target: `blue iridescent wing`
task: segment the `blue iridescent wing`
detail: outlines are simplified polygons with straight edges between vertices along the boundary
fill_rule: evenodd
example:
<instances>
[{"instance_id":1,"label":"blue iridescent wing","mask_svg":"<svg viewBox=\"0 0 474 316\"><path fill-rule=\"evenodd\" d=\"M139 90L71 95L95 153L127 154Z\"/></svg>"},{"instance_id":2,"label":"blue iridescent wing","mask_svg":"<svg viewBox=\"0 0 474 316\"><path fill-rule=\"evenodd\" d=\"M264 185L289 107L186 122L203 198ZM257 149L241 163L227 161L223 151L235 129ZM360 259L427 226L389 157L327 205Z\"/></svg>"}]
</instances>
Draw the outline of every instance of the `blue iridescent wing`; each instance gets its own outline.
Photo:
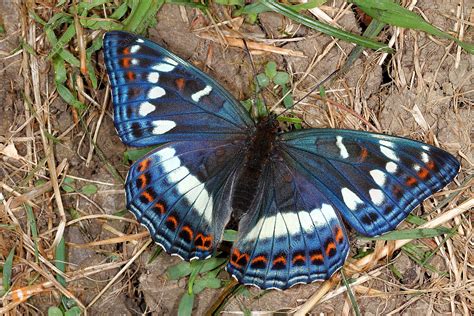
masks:
<instances>
[{"instance_id":1,"label":"blue iridescent wing","mask_svg":"<svg viewBox=\"0 0 474 316\"><path fill-rule=\"evenodd\" d=\"M327 279L342 266L348 254L349 246L344 227L340 220L335 207L327 197L304 175L285 161L282 154L276 153L270 164L264 170L256 204L251 206L249 211L240 221L238 238L231 251L231 257L226 270L243 284L253 285L266 289L272 288L284 289L299 283L309 283L314 281Z\"/></svg>"},{"instance_id":2,"label":"blue iridescent wing","mask_svg":"<svg viewBox=\"0 0 474 316\"><path fill-rule=\"evenodd\" d=\"M139 222L146 226L154 240L158 243L169 253L178 255L185 260L206 258L212 254L221 239L224 228L230 217L231 208L229 204L232 185L243 158L242 144L237 142L219 141L169 142L158 148L134 164L129 171L126 183L127 208L133 212Z\"/></svg>"},{"instance_id":3,"label":"blue iridescent wing","mask_svg":"<svg viewBox=\"0 0 474 316\"><path fill-rule=\"evenodd\" d=\"M310 129L281 134L281 144L287 162L308 176L317 187L335 207L346 221L359 233L368 236L376 236L392 230L418 205L425 199L451 182L458 172L460 164L452 155L438 148L409 139L360 131L329 129Z\"/></svg>"},{"instance_id":4,"label":"blue iridescent wing","mask_svg":"<svg viewBox=\"0 0 474 316\"><path fill-rule=\"evenodd\" d=\"M211 78L187 62L154 43L131 33L114 31L106 33L104 40L104 56L112 88L114 108L114 122L119 135L125 144L138 147L161 144L169 141L190 140L221 140L238 135L247 135L253 131L254 123L246 111L230 94Z\"/></svg>"}]
</instances>

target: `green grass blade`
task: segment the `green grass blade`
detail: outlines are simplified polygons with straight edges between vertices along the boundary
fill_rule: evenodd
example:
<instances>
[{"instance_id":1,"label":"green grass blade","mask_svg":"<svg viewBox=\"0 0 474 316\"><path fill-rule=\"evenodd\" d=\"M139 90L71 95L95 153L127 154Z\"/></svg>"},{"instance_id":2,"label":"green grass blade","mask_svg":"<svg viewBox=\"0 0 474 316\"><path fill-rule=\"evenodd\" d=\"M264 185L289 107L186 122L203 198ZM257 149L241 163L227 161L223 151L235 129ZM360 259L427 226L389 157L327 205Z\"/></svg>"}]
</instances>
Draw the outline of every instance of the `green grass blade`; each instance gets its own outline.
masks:
<instances>
[{"instance_id":1,"label":"green grass blade","mask_svg":"<svg viewBox=\"0 0 474 316\"><path fill-rule=\"evenodd\" d=\"M8 257L7 257L3 266L3 279L2 277L3 285L3 290L5 294L10 288L12 272L13 260L15 251L15 247L12 247L12 248L9 253Z\"/></svg>"},{"instance_id":2,"label":"green grass blade","mask_svg":"<svg viewBox=\"0 0 474 316\"><path fill-rule=\"evenodd\" d=\"M194 302L194 294L190 294L187 292L185 292L182 297L179 304L178 311L178 316L187 316L192 315L192 311Z\"/></svg>"},{"instance_id":3,"label":"green grass blade","mask_svg":"<svg viewBox=\"0 0 474 316\"><path fill-rule=\"evenodd\" d=\"M435 228L429 228L411 229L396 231L391 232L378 237L368 237L360 236L361 239L376 240L398 240L413 239L430 238L439 236L444 234L448 234L452 232L452 229L447 228L443 227L439 227Z\"/></svg>"},{"instance_id":4,"label":"green grass blade","mask_svg":"<svg viewBox=\"0 0 474 316\"><path fill-rule=\"evenodd\" d=\"M31 229L32 237L34 243L35 257L36 262L39 262L39 256L38 237L38 233L35 216L32 209L30 205L26 204L24 204L26 210L27 216L28 221Z\"/></svg>"},{"instance_id":5,"label":"green grass blade","mask_svg":"<svg viewBox=\"0 0 474 316\"><path fill-rule=\"evenodd\" d=\"M390 53L394 51L383 43L378 42L359 35L353 34L324 23L318 21L297 13L289 7L282 5L277 2L269 0L259 0L265 5L272 10L289 18L296 22L323 33L331 36L369 48L377 50L381 50Z\"/></svg>"},{"instance_id":6,"label":"green grass blade","mask_svg":"<svg viewBox=\"0 0 474 316\"><path fill-rule=\"evenodd\" d=\"M397 26L399 27L423 31L429 34L454 41L468 52L474 55L474 45L472 44L463 42L447 33L442 31L425 21L422 17L411 11L402 7L391 0L354 0L349 1L355 3L358 7L373 18L388 24Z\"/></svg>"},{"instance_id":7,"label":"green grass blade","mask_svg":"<svg viewBox=\"0 0 474 316\"><path fill-rule=\"evenodd\" d=\"M346 278L345 275L341 269L341 272L342 280L347 290L347 293L350 299L354 313L357 316L361 316L360 309L354 295L350 286L350 284Z\"/></svg>"},{"instance_id":8,"label":"green grass blade","mask_svg":"<svg viewBox=\"0 0 474 316\"><path fill-rule=\"evenodd\" d=\"M64 237L62 237L55 250L55 265L60 271L65 272L66 266L66 247ZM59 283L65 287L66 285L66 281L63 276L59 275L56 275L56 278Z\"/></svg>"},{"instance_id":9,"label":"green grass blade","mask_svg":"<svg viewBox=\"0 0 474 316\"><path fill-rule=\"evenodd\" d=\"M151 1L137 1L135 6L132 9L131 13L124 22L124 30L135 33L143 33L154 19L156 14L161 7L165 0L153 0Z\"/></svg>"}]
</instances>

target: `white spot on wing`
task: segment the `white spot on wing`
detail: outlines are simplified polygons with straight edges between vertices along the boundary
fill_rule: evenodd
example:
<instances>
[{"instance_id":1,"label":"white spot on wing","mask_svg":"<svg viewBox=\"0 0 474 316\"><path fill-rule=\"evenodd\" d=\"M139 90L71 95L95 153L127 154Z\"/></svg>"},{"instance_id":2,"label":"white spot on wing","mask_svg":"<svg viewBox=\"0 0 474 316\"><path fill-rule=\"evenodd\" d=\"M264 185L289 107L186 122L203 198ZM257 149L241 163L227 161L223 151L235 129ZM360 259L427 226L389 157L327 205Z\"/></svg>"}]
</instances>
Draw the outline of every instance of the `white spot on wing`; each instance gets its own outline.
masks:
<instances>
[{"instance_id":1,"label":"white spot on wing","mask_svg":"<svg viewBox=\"0 0 474 316\"><path fill-rule=\"evenodd\" d=\"M136 40L137 43L144 43L144 40L143 40L139 38L139 39Z\"/></svg>"},{"instance_id":2,"label":"white spot on wing","mask_svg":"<svg viewBox=\"0 0 474 316\"><path fill-rule=\"evenodd\" d=\"M147 81L154 84L158 83L159 79L159 73L157 72L152 72L150 73L149 73L147 77Z\"/></svg>"},{"instance_id":3,"label":"white spot on wing","mask_svg":"<svg viewBox=\"0 0 474 316\"><path fill-rule=\"evenodd\" d=\"M133 53L131 54L138 52L140 50L140 46L138 45L133 45L132 47L131 45L130 52L131 53Z\"/></svg>"},{"instance_id":4,"label":"white spot on wing","mask_svg":"<svg viewBox=\"0 0 474 316\"><path fill-rule=\"evenodd\" d=\"M176 126L176 123L174 121L168 120L156 120L152 122L152 123L154 127L152 131L153 134L158 135L164 134L172 129Z\"/></svg>"},{"instance_id":5,"label":"white spot on wing","mask_svg":"<svg viewBox=\"0 0 474 316\"><path fill-rule=\"evenodd\" d=\"M370 189L369 192L369 194L373 203L378 206L380 206L383 202L385 198L385 197L382 191L378 189Z\"/></svg>"},{"instance_id":6,"label":"white spot on wing","mask_svg":"<svg viewBox=\"0 0 474 316\"><path fill-rule=\"evenodd\" d=\"M165 90L162 88L158 86L150 89L148 93L148 98L152 99L156 99L161 97L166 94Z\"/></svg>"},{"instance_id":7,"label":"white spot on wing","mask_svg":"<svg viewBox=\"0 0 474 316\"><path fill-rule=\"evenodd\" d=\"M418 164L414 164L413 167L414 170L418 172L418 170L419 172L421 168Z\"/></svg>"},{"instance_id":8,"label":"white spot on wing","mask_svg":"<svg viewBox=\"0 0 474 316\"><path fill-rule=\"evenodd\" d=\"M349 209L353 211L357 210L357 208L359 204L363 204L363 201L353 192L349 189L344 187L344 188L341 189L341 193L343 197L343 199L346 205Z\"/></svg>"},{"instance_id":9,"label":"white spot on wing","mask_svg":"<svg viewBox=\"0 0 474 316\"><path fill-rule=\"evenodd\" d=\"M139 113L141 116L145 116L154 111L155 111L156 107L151 103L147 101L142 103L141 102L139 109Z\"/></svg>"},{"instance_id":10,"label":"white spot on wing","mask_svg":"<svg viewBox=\"0 0 474 316\"><path fill-rule=\"evenodd\" d=\"M380 146L380 151L388 158L395 161L398 161L399 159L395 152L393 150L388 148L384 146Z\"/></svg>"},{"instance_id":11,"label":"white spot on wing","mask_svg":"<svg viewBox=\"0 0 474 316\"><path fill-rule=\"evenodd\" d=\"M430 151L430 147L426 145L422 145L422 149L426 151Z\"/></svg>"},{"instance_id":12,"label":"white spot on wing","mask_svg":"<svg viewBox=\"0 0 474 316\"><path fill-rule=\"evenodd\" d=\"M205 88L193 94L192 95L191 97L193 101L198 102L203 96L210 95L208 94L212 91L212 87L208 85Z\"/></svg>"},{"instance_id":13,"label":"white spot on wing","mask_svg":"<svg viewBox=\"0 0 474 316\"><path fill-rule=\"evenodd\" d=\"M139 63L139 61L138 60L133 58L132 60L131 58L131 64L134 65L138 65Z\"/></svg>"},{"instance_id":14,"label":"white spot on wing","mask_svg":"<svg viewBox=\"0 0 474 316\"><path fill-rule=\"evenodd\" d=\"M393 174L393 173L397 172L398 167L396 163L389 161L386 165L386 169L388 172Z\"/></svg>"},{"instance_id":15,"label":"white spot on wing","mask_svg":"<svg viewBox=\"0 0 474 316\"><path fill-rule=\"evenodd\" d=\"M386 180L386 176L384 172L380 170L375 169L371 171L370 170L370 174L374 180L375 183L381 187L385 185Z\"/></svg>"},{"instance_id":16,"label":"white spot on wing","mask_svg":"<svg viewBox=\"0 0 474 316\"><path fill-rule=\"evenodd\" d=\"M165 63L160 63L153 66L152 69L157 71L160 72L169 72L175 69L175 67L176 66Z\"/></svg>"},{"instance_id":17,"label":"white spot on wing","mask_svg":"<svg viewBox=\"0 0 474 316\"><path fill-rule=\"evenodd\" d=\"M343 138L341 136L337 136L336 139L336 144L340 151L340 156L345 159L349 157L348 151L347 150L345 146L342 142Z\"/></svg>"},{"instance_id":18,"label":"white spot on wing","mask_svg":"<svg viewBox=\"0 0 474 316\"><path fill-rule=\"evenodd\" d=\"M387 147L394 148L394 144L392 142L385 140L379 140L379 144L380 144Z\"/></svg>"},{"instance_id":19,"label":"white spot on wing","mask_svg":"<svg viewBox=\"0 0 474 316\"><path fill-rule=\"evenodd\" d=\"M167 63L171 64L172 65L177 66L178 64L179 63L174 60L168 57L164 57L163 60L164 61Z\"/></svg>"},{"instance_id":20,"label":"white spot on wing","mask_svg":"<svg viewBox=\"0 0 474 316\"><path fill-rule=\"evenodd\" d=\"M429 155L424 152L422 152L421 157L421 158L424 163L428 163L430 160Z\"/></svg>"}]
</instances>

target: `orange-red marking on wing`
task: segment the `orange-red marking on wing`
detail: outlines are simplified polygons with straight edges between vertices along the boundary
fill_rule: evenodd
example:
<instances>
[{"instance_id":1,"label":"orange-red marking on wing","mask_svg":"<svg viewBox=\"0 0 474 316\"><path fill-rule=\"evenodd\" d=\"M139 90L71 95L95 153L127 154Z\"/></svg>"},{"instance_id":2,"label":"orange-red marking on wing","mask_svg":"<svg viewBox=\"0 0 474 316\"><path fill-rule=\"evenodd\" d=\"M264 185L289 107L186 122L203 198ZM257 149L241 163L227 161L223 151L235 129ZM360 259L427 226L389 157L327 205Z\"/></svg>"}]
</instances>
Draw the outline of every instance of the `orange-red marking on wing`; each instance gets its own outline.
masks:
<instances>
[{"instance_id":1,"label":"orange-red marking on wing","mask_svg":"<svg viewBox=\"0 0 474 316\"><path fill-rule=\"evenodd\" d=\"M331 250L336 250L336 246L333 242L329 242L327 245L326 249L325 251L327 256L328 254L328 257L331 252Z\"/></svg>"},{"instance_id":2,"label":"orange-red marking on wing","mask_svg":"<svg viewBox=\"0 0 474 316\"><path fill-rule=\"evenodd\" d=\"M147 174L143 174L139 176L139 178L141 182L141 187L142 189L145 188L148 183L148 179L146 175Z\"/></svg>"},{"instance_id":3,"label":"orange-red marking on wing","mask_svg":"<svg viewBox=\"0 0 474 316\"><path fill-rule=\"evenodd\" d=\"M186 83L186 80L183 78L179 78L175 80L176 85L179 91L183 91Z\"/></svg>"},{"instance_id":4,"label":"orange-red marking on wing","mask_svg":"<svg viewBox=\"0 0 474 316\"><path fill-rule=\"evenodd\" d=\"M273 264L274 266L280 263L283 265L286 265L287 262L285 257L284 256L280 256L278 257L273 260Z\"/></svg>"},{"instance_id":5,"label":"orange-red marking on wing","mask_svg":"<svg viewBox=\"0 0 474 316\"><path fill-rule=\"evenodd\" d=\"M267 260L265 256L261 255L256 257L252 260L252 263L255 263L262 262L266 264L267 262Z\"/></svg>"},{"instance_id":6,"label":"orange-red marking on wing","mask_svg":"<svg viewBox=\"0 0 474 316\"><path fill-rule=\"evenodd\" d=\"M198 233L196 237L194 243L197 248L204 250L208 250L211 248L212 244L212 236L206 236L201 233Z\"/></svg>"},{"instance_id":7,"label":"orange-red marking on wing","mask_svg":"<svg viewBox=\"0 0 474 316\"><path fill-rule=\"evenodd\" d=\"M189 242L192 240L193 240L193 230L187 225L186 225L182 227L182 231L186 232L188 234L189 238L190 239L186 241Z\"/></svg>"},{"instance_id":8,"label":"orange-red marking on wing","mask_svg":"<svg viewBox=\"0 0 474 316\"><path fill-rule=\"evenodd\" d=\"M301 254L298 254L293 257L292 262L294 264L300 261L304 263L306 259L306 257L305 256Z\"/></svg>"},{"instance_id":9,"label":"orange-red marking on wing","mask_svg":"<svg viewBox=\"0 0 474 316\"><path fill-rule=\"evenodd\" d=\"M130 71L129 70L126 74L128 80L131 81L135 80L136 76L134 72Z\"/></svg>"},{"instance_id":10,"label":"orange-red marking on wing","mask_svg":"<svg viewBox=\"0 0 474 316\"><path fill-rule=\"evenodd\" d=\"M410 176L410 178L409 176L406 180L406 184L409 186L412 186L416 184L418 182L416 178Z\"/></svg>"},{"instance_id":11,"label":"orange-red marking on wing","mask_svg":"<svg viewBox=\"0 0 474 316\"><path fill-rule=\"evenodd\" d=\"M144 190L141 194L141 196L145 198L148 203L152 201L153 201L153 197L152 196L149 192L145 191Z\"/></svg>"},{"instance_id":12,"label":"orange-red marking on wing","mask_svg":"<svg viewBox=\"0 0 474 316\"><path fill-rule=\"evenodd\" d=\"M241 253L237 248L234 248L233 253L232 252L230 263L239 268L241 268L248 263L249 255L245 253Z\"/></svg>"},{"instance_id":13,"label":"orange-red marking on wing","mask_svg":"<svg viewBox=\"0 0 474 316\"><path fill-rule=\"evenodd\" d=\"M150 163L150 159L146 159L144 160L143 160L139 163L138 168L139 172L142 172L146 170L147 169L148 169Z\"/></svg>"},{"instance_id":14,"label":"orange-red marking on wing","mask_svg":"<svg viewBox=\"0 0 474 316\"><path fill-rule=\"evenodd\" d=\"M360 155L360 162L366 161L364 160L367 158L368 154L368 150L364 147L362 147Z\"/></svg>"},{"instance_id":15,"label":"orange-red marking on wing","mask_svg":"<svg viewBox=\"0 0 474 316\"><path fill-rule=\"evenodd\" d=\"M317 261L323 262L324 260L323 255L320 253L316 253L312 255L310 259L311 259L312 262Z\"/></svg>"},{"instance_id":16,"label":"orange-red marking on wing","mask_svg":"<svg viewBox=\"0 0 474 316\"><path fill-rule=\"evenodd\" d=\"M164 203L158 202L154 205L154 206L156 210L158 210L160 214L164 214L166 210L164 205L162 204Z\"/></svg>"},{"instance_id":17,"label":"orange-red marking on wing","mask_svg":"<svg viewBox=\"0 0 474 316\"><path fill-rule=\"evenodd\" d=\"M174 216L169 216L166 221L172 223L174 228L175 230L178 225L178 221L176 217Z\"/></svg>"},{"instance_id":18,"label":"orange-red marking on wing","mask_svg":"<svg viewBox=\"0 0 474 316\"><path fill-rule=\"evenodd\" d=\"M335 234L336 240L338 243L342 243L344 240L344 235L342 229L338 226L336 226L335 229Z\"/></svg>"},{"instance_id":19,"label":"orange-red marking on wing","mask_svg":"<svg viewBox=\"0 0 474 316\"><path fill-rule=\"evenodd\" d=\"M435 165L434 161L430 160L432 161L430 161L425 165L429 168L427 169L434 170L436 167L436 163Z\"/></svg>"},{"instance_id":20,"label":"orange-red marking on wing","mask_svg":"<svg viewBox=\"0 0 474 316\"><path fill-rule=\"evenodd\" d=\"M418 172L418 176L422 179L424 180L425 179L429 176L429 171L425 168L421 168Z\"/></svg>"}]
</instances>

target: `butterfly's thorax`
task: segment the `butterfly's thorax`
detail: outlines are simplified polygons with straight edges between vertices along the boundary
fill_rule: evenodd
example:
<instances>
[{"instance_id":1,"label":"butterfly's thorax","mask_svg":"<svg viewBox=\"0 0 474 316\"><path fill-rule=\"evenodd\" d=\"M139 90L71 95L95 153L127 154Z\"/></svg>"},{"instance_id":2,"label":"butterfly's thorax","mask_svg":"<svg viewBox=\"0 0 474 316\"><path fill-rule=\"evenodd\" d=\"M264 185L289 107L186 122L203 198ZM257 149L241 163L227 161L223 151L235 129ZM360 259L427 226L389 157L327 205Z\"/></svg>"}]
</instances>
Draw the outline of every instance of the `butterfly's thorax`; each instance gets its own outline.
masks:
<instances>
[{"instance_id":1,"label":"butterfly's thorax","mask_svg":"<svg viewBox=\"0 0 474 316\"><path fill-rule=\"evenodd\" d=\"M242 215L246 213L256 197L257 189L263 171L271 156L273 147L274 149L277 132L277 121L270 116L263 119L257 124L255 133L249 139L249 145L245 157L244 166L236 182L232 204L234 218L239 219Z\"/></svg>"}]
</instances>

